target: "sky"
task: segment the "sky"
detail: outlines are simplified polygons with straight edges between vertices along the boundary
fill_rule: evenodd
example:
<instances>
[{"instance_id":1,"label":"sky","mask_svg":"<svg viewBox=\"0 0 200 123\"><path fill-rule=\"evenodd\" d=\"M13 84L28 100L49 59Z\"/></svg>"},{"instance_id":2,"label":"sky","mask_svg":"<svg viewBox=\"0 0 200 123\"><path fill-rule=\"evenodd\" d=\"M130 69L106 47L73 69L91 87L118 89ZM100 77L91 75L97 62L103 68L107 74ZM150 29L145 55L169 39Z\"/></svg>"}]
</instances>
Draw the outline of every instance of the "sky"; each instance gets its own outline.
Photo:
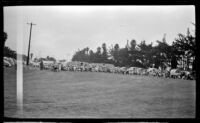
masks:
<instances>
[{"instance_id":1,"label":"sky","mask_svg":"<svg viewBox=\"0 0 200 123\"><path fill-rule=\"evenodd\" d=\"M57 59L62 59L71 60L72 56L78 49L82 49L88 47L95 52L98 46L102 46L102 43L106 43L108 49L117 42L121 48L125 47L127 40L131 41L132 39L136 40L138 45L144 39L148 45L153 41L153 45L156 45L156 40L162 40L164 34L166 33L166 42L171 45L175 38L177 38L179 33L186 34L188 27L192 32L196 28L191 23L191 22L195 23L195 7L191 5L181 6L175 6L14 6L4 7L4 30L8 35L5 45L20 53L27 54L30 31L30 25L26 23L32 23L37 24L32 26L30 53L33 53L34 57L42 57L51 56Z\"/></svg>"}]
</instances>

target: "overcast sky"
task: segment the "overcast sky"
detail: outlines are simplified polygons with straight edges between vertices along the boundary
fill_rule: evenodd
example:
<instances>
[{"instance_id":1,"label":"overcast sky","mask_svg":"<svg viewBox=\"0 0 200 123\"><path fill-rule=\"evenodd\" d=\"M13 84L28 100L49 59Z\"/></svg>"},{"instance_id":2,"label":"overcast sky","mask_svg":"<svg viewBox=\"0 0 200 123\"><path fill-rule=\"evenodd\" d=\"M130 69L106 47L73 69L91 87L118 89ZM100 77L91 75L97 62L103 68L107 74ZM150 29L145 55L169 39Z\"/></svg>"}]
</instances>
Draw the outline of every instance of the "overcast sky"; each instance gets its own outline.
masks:
<instances>
[{"instance_id":1,"label":"overcast sky","mask_svg":"<svg viewBox=\"0 0 200 123\"><path fill-rule=\"evenodd\" d=\"M123 48L126 44L127 40L135 39L139 44L143 39L148 44L152 42L156 46L156 40L162 40L164 33L166 33L166 37L167 43L171 44L177 36L178 33L186 34L187 28L194 30L194 26L190 23L195 21L195 6L25 6L20 6L16 7L4 7L4 30L9 35L5 45L16 51L17 40L23 43L22 53L27 54L28 45L30 29L30 25L26 24L32 22L36 24L36 25L32 27L31 50L30 52L34 54L34 56L41 57L52 56L59 59L65 59L70 60L74 52L83 48L88 47L96 52L96 48L104 43L109 47L117 43Z\"/></svg>"}]
</instances>

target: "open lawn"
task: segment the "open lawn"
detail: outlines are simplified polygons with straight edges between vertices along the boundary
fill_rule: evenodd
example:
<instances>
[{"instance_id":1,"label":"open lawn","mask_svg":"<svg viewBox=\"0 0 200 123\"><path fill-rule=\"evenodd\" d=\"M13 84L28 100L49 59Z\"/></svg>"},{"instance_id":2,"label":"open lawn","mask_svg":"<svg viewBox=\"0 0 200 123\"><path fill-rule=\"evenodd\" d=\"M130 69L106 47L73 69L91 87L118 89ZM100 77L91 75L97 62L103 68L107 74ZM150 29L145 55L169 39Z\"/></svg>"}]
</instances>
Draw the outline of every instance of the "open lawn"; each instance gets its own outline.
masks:
<instances>
[{"instance_id":1,"label":"open lawn","mask_svg":"<svg viewBox=\"0 0 200 123\"><path fill-rule=\"evenodd\" d=\"M24 102L23 117L19 114L16 108L16 73L13 68L5 68L4 73L4 116L9 117L41 118L118 118L195 118L196 84L194 80L189 80L173 79L153 77L134 75L126 75L106 73L78 72L70 72L66 71L61 72L41 71L38 69L24 69Z\"/></svg>"}]
</instances>

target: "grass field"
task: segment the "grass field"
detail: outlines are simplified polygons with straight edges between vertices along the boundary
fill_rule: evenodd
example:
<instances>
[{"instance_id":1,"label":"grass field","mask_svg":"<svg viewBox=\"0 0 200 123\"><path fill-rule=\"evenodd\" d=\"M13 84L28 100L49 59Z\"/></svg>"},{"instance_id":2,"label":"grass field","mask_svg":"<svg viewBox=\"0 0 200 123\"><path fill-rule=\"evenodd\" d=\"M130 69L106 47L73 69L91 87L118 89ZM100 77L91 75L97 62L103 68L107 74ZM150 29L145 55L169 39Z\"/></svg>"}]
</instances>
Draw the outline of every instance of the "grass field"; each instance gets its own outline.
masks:
<instances>
[{"instance_id":1,"label":"grass field","mask_svg":"<svg viewBox=\"0 0 200 123\"><path fill-rule=\"evenodd\" d=\"M24 101L23 116L21 116L16 108L16 72L11 68L6 68L4 71L4 116L9 117L41 118L52 118L50 117L59 118L195 118L196 86L196 82L193 80L189 80L171 79L143 76L131 75L124 75L105 73L79 72L61 72L41 71L37 69L27 70L29 69L24 69Z\"/></svg>"}]
</instances>

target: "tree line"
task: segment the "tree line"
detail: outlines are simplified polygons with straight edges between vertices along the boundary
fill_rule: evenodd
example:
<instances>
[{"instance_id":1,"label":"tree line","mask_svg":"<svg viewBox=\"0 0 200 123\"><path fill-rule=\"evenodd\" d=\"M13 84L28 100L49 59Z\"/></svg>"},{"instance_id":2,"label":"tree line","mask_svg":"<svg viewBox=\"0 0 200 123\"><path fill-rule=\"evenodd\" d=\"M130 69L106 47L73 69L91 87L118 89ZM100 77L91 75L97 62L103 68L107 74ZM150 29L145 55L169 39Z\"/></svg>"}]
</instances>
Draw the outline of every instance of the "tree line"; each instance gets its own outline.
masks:
<instances>
[{"instance_id":1,"label":"tree line","mask_svg":"<svg viewBox=\"0 0 200 123\"><path fill-rule=\"evenodd\" d=\"M165 35L162 40L157 40L157 45L153 47L153 43L149 44L147 44L145 40L144 40L139 43L134 39L130 40L130 45L128 41L127 40L127 45L124 47L120 47L119 44L115 44L114 47L108 48L107 47L106 43L103 43L101 47L99 46L95 52L91 49L89 49L89 47L84 48L75 52L72 58L72 61L77 61L93 63L108 63L113 64L116 66L123 66L128 67L132 66L145 68L152 67L165 69L168 66L172 68L177 68L180 63L184 68L189 69L189 66L192 62L193 69L194 71L196 59L195 58L196 48L195 35L191 34L189 28L187 30L187 34L178 34L177 38L175 38L171 46L166 42Z\"/></svg>"},{"instance_id":2,"label":"tree line","mask_svg":"<svg viewBox=\"0 0 200 123\"><path fill-rule=\"evenodd\" d=\"M193 34L192 35L188 27L186 34L178 34L177 38L175 38L171 46L166 41L165 36L161 41L157 39L157 45L155 46L154 47L152 43L147 45L145 40L137 44L137 41L133 39L124 47L120 47L119 44L115 44L114 47L108 48L107 47L106 43L103 43L101 47L99 46L95 52L87 47L80 50L76 51L72 58L72 61L77 61L93 63L108 63L113 64L116 66L123 66L128 67L132 66L145 68L152 67L158 68L160 67L164 69L168 66L172 68L177 68L180 63L184 68L189 69L189 66L192 62L192 66L193 70L195 70L196 62L196 54L197 50L196 41L195 42L196 37L195 33ZM10 48L5 46L5 42L7 38L7 33L4 32L3 38L4 52L4 56L9 57L16 59L17 54L16 51L11 50ZM50 59L55 61L55 58L47 56L47 59ZM26 60L26 55L23 55L23 59Z\"/></svg>"}]
</instances>

